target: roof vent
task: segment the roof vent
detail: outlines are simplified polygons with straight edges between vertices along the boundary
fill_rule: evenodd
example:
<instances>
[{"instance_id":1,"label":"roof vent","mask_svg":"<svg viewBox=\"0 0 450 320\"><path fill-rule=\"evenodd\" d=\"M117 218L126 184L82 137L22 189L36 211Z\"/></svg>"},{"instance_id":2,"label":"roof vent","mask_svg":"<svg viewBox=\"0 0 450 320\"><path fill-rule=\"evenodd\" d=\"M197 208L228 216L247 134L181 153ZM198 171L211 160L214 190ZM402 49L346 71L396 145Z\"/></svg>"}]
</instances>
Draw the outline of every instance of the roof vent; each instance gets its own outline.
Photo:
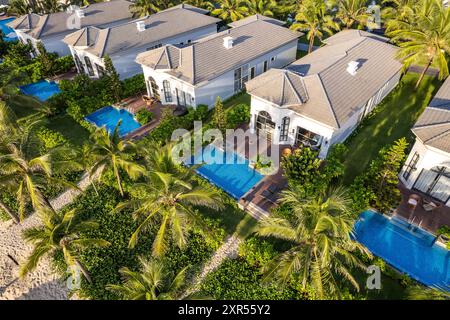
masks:
<instances>
[{"instance_id":1,"label":"roof vent","mask_svg":"<svg viewBox=\"0 0 450 320\"><path fill-rule=\"evenodd\" d=\"M229 49L233 47L233 38L231 36L227 36L223 38L223 46L227 49Z\"/></svg>"},{"instance_id":2,"label":"roof vent","mask_svg":"<svg viewBox=\"0 0 450 320\"><path fill-rule=\"evenodd\" d=\"M146 26L144 21L138 21L136 23L137 29L140 33L141 32L146 30Z\"/></svg>"},{"instance_id":3,"label":"roof vent","mask_svg":"<svg viewBox=\"0 0 450 320\"><path fill-rule=\"evenodd\" d=\"M76 9L75 11L76 15L78 18L82 18L85 17L85 11L82 9Z\"/></svg>"},{"instance_id":4,"label":"roof vent","mask_svg":"<svg viewBox=\"0 0 450 320\"><path fill-rule=\"evenodd\" d=\"M353 76L357 74L357 70L359 69L359 62L355 61L350 61L348 64L346 71Z\"/></svg>"}]
</instances>

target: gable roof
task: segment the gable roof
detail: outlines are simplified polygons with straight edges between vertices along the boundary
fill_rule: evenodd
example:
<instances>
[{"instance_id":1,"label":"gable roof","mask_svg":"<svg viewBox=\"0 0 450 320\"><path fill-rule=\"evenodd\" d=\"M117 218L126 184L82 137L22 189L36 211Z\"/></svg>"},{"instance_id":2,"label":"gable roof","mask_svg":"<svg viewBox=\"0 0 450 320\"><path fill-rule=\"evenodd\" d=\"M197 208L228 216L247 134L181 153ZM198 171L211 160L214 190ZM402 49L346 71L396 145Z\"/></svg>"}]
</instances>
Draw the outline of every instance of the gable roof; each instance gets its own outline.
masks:
<instances>
[{"instance_id":1,"label":"gable roof","mask_svg":"<svg viewBox=\"0 0 450 320\"><path fill-rule=\"evenodd\" d=\"M412 129L413 133L425 144L436 148L446 152L450 153L450 78L448 78L441 87L428 106L422 114Z\"/></svg>"},{"instance_id":2,"label":"gable roof","mask_svg":"<svg viewBox=\"0 0 450 320\"><path fill-rule=\"evenodd\" d=\"M275 25L284 26L286 23L283 21L279 20L269 17L260 14L256 14L236 21L228 24L228 26L233 28L242 26L259 20L275 24Z\"/></svg>"},{"instance_id":3,"label":"gable roof","mask_svg":"<svg viewBox=\"0 0 450 320\"><path fill-rule=\"evenodd\" d=\"M276 86L263 78L258 77L246 83L247 91L251 94L264 99L280 107L288 108L334 128L339 128L344 125L353 114L363 108L366 102L373 96L393 77L402 69L402 64L395 58L398 48L387 43L381 39L366 36L365 32L347 30L339 33L328 39L327 45L316 50L286 67L287 71L292 73L292 77L300 78L304 81L301 90L305 90L308 97L307 101L301 104L289 105L283 103L284 99L275 99L274 92L280 92L280 85ZM359 66L356 74L352 75L346 71L348 63L354 61L358 62ZM278 70L273 73L287 72L284 70ZM297 91L301 82L298 80Z\"/></svg>"},{"instance_id":4,"label":"gable roof","mask_svg":"<svg viewBox=\"0 0 450 320\"><path fill-rule=\"evenodd\" d=\"M203 14L208 11L191 6L183 5L179 5L144 18L135 20L127 23L100 30L95 27L88 27L69 35L62 40L70 46L88 47L83 49L101 58L105 53L110 55L135 48L141 48L152 43L158 42L184 33L204 27L217 24L220 20ZM136 24L139 21L144 22L146 27L145 31L138 31ZM90 37L88 42L79 42L80 38L89 34L94 35Z\"/></svg>"},{"instance_id":5,"label":"gable roof","mask_svg":"<svg viewBox=\"0 0 450 320\"><path fill-rule=\"evenodd\" d=\"M201 39L189 46L185 47L180 47L172 45L167 45L157 49L142 53L137 56L136 61L141 64L156 69L164 69L160 63L161 59L169 61L171 67L163 71L182 80L195 85L215 78L223 74L247 63L262 55L274 50L284 45L297 40L301 33L293 31L281 26L258 19L250 22ZM233 38L233 46L228 49L223 46L223 39L229 36ZM270 41L268 41L268 35L270 35Z\"/></svg>"},{"instance_id":6,"label":"gable roof","mask_svg":"<svg viewBox=\"0 0 450 320\"><path fill-rule=\"evenodd\" d=\"M81 8L84 12L85 16L80 19L80 24L79 28L74 23L75 12L64 11L48 14L40 15L34 13L26 14L7 24L12 28L24 32L36 39L40 39L44 37L59 35L63 35L88 26L104 27L113 24L127 21L131 19L132 15L129 10L130 2L123 0L110 0L112 1L95 3L85 7Z\"/></svg>"}]
</instances>

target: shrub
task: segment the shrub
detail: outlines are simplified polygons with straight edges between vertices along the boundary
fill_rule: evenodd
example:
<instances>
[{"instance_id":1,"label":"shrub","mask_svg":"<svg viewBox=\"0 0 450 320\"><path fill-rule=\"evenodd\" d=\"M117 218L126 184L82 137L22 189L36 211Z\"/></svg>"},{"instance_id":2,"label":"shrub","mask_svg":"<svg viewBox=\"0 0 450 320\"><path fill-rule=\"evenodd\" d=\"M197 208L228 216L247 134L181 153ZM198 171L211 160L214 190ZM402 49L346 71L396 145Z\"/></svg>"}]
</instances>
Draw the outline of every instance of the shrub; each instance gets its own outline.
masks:
<instances>
[{"instance_id":1,"label":"shrub","mask_svg":"<svg viewBox=\"0 0 450 320\"><path fill-rule=\"evenodd\" d=\"M36 133L36 137L37 136L41 143L41 148L42 153L44 153L58 146L64 145L68 143L66 138L60 133L49 129L45 127L41 127Z\"/></svg>"},{"instance_id":2,"label":"shrub","mask_svg":"<svg viewBox=\"0 0 450 320\"><path fill-rule=\"evenodd\" d=\"M256 237L252 237L244 242L239 248L239 256L245 260L249 265L257 267L263 267L276 256L276 252L272 244L266 240L262 240Z\"/></svg>"},{"instance_id":3,"label":"shrub","mask_svg":"<svg viewBox=\"0 0 450 320\"><path fill-rule=\"evenodd\" d=\"M145 109L142 109L136 113L136 118L138 122L142 125L144 125L148 123L152 120L153 116L153 113L144 108Z\"/></svg>"},{"instance_id":4,"label":"shrub","mask_svg":"<svg viewBox=\"0 0 450 320\"><path fill-rule=\"evenodd\" d=\"M248 123L250 120L250 108L251 107L246 104L239 104L234 107L228 111L227 116L227 127L230 128L235 128L239 125L243 123Z\"/></svg>"},{"instance_id":5,"label":"shrub","mask_svg":"<svg viewBox=\"0 0 450 320\"><path fill-rule=\"evenodd\" d=\"M125 98L136 95L145 91L146 89L145 81L144 76L143 74L139 74L137 75L132 77L124 80L122 82L122 98Z\"/></svg>"}]
</instances>

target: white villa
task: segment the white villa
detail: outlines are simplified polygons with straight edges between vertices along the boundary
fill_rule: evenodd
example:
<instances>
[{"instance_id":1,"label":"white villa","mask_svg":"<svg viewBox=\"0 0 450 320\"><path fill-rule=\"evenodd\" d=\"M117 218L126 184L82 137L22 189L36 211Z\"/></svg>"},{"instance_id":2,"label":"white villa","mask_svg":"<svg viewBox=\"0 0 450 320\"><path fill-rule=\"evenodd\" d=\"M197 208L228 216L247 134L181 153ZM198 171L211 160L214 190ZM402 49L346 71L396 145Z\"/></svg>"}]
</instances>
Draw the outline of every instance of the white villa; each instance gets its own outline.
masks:
<instances>
[{"instance_id":1,"label":"white villa","mask_svg":"<svg viewBox=\"0 0 450 320\"><path fill-rule=\"evenodd\" d=\"M217 23L221 20L206 15L209 11L184 4L182 4L144 18L107 28L101 28L94 26L87 27L66 36L63 40L69 47L79 72L88 74L92 78L99 78L104 72L103 56L109 55L122 80L143 72L141 67L135 60L137 54L160 47L165 44L186 45L206 36L217 33Z\"/></svg>"},{"instance_id":2,"label":"white villa","mask_svg":"<svg viewBox=\"0 0 450 320\"><path fill-rule=\"evenodd\" d=\"M212 106L218 96L225 100L243 89L245 82L274 67L281 68L294 61L296 56L298 38L301 34L283 27L283 22L259 15L255 15L231 24L230 29L202 39L189 46L171 45L166 45L160 48L139 54L135 61L142 65L149 95L153 96L160 100L162 104L175 104L195 107L201 104Z\"/></svg>"},{"instance_id":3,"label":"white villa","mask_svg":"<svg viewBox=\"0 0 450 320\"><path fill-rule=\"evenodd\" d=\"M100 29L124 23L131 20L132 16L129 10L130 2L123 0L110 0L112 1L95 3L85 7L80 8L70 7L65 11L42 15L31 13L22 16L8 24L16 33L20 41L24 43L31 43L37 51L37 43L41 41L49 52L55 52L62 57L71 53L68 46L62 41L66 35L72 33L76 30L91 26L95 26Z\"/></svg>"},{"instance_id":4,"label":"white villa","mask_svg":"<svg viewBox=\"0 0 450 320\"><path fill-rule=\"evenodd\" d=\"M398 48L388 43L388 39L358 30L349 30L339 32L326 40L326 45L300 59L283 69L273 69L246 84L247 91L251 96L251 117L250 128L265 136L275 144L307 145L319 150L319 158L325 158L331 145L344 141L352 132L364 117L370 113L381 100L395 88L399 81L402 71L402 64L395 58Z\"/></svg>"},{"instance_id":5,"label":"white villa","mask_svg":"<svg viewBox=\"0 0 450 320\"><path fill-rule=\"evenodd\" d=\"M450 78L448 78L441 87L433 99L418 120L412 130L416 137L416 141L411 151L399 176L402 183L409 189L415 190L427 195L450 207Z\"/></svg>"}]
</instances>

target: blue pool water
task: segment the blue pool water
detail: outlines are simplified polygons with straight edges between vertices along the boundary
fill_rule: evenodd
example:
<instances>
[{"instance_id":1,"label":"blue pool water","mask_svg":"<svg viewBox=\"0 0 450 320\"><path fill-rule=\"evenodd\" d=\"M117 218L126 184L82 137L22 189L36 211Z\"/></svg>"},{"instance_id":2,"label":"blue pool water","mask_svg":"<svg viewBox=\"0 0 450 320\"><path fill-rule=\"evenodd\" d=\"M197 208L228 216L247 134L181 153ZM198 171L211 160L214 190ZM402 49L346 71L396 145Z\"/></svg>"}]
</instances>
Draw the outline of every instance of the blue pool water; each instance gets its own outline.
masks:
<instances>
[{"instance_id":1,"label":"blue pool water","mask_svg":"<svg viewBox=\"0 0 450 320\"><path fill-rule=\"evenodd\" d=\"M264 176L255 170L249 167L249 161L233 152L234 153L228 155L228 161L226 161L227 155L220 149L209 146L203 150L203 159L206 163L196 169L197 173L205 178L215 185L219 187L236 199L239 199L260 181ZM198 163L200 154L196 156L197 162ZM215 162L214 159L223 159ZM212 158L208 158L210 154Z\"/></svg>"},{"instance_id":2,"label":"blue pool water","mask_svg":"<svg viewBox=\"0 0 450 320\"><path fill-rule=\"evenodd\" d=\"M111 106L107 106L96 111L92 113L85 117L86 120L94 124L98 127L104 126L108 132L112 133L120 119L122 120L121 124L119 128L119 132L120 138L142 126L136 121L131 113L123 109L117 109Z\"/></svg>"},{"instance_id":3,"label":"blue pool water","mask_svg":"<svg viewBox=\"0 0 450 320\"><path fill-rule=\"evenodd\" d=\"M450 291L450 251L444 248L434 244L434 236L418 228L413 228L413 232L407 222L394 218L390 220L380 214L370 211L366 211L361 214L359 219L355 225L355 239L366 246L374 255L378 256L399 270L407 274L411 277L424 284L429 286L438 287L445 290Z\"/></svg>"},{"instance_id":4,"label":"blue pool water","mask_svg":"<svg viewBox=\"0 0 450 320\"><path fill-rule=\"evenodd\" d=\"M17 40L17 36L14 32L10 27L6 26L6 24L15 20L15 18L7 18L9 19L0 20L0 29L3 33L3 39L6 41L13 41Z\"/></svg>"},{"instance_id":5,"label":"blue pool water","mask_svg":"<svg viewBox=\"0 0 450 320\"><path fill-rule=\"evenodd\" d=\"M45 80L41 80L41 81L34 83L26 85L20 87L20 89L24 94L33 96L34 97L41 101L45 101L47 100L54 95L61 92L58 85L54 82L49 82Z\"/></svg>"}]
</instances>

